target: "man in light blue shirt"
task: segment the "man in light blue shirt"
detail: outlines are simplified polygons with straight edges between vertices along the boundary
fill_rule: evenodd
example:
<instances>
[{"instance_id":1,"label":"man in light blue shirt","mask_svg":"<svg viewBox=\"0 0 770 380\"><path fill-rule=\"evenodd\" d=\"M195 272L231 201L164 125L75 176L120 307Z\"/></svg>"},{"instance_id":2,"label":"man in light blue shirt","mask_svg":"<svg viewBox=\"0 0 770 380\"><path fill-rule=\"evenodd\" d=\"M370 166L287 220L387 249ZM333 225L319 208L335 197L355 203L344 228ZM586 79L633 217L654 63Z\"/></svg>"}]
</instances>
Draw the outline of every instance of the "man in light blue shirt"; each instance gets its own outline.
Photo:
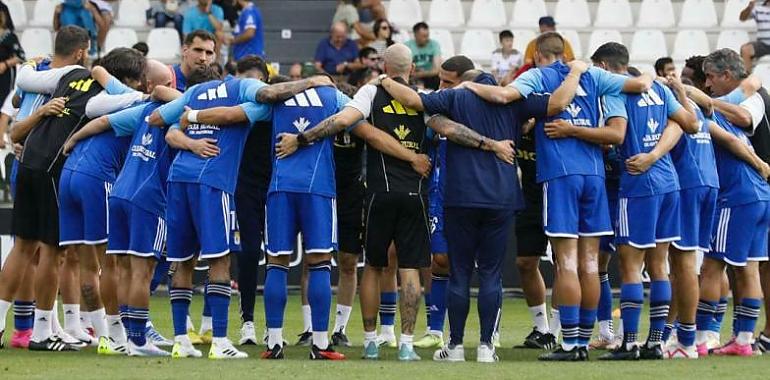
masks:
<instances>
[{"instance_id":1,"label":"man in light blue shirt","mask_svg":"<svg viewBox=\"0 0 770 380\"><path fill-rule=\"evenodd\" d=\"M200 29L219 35L222 32L224 16L224 12L220 6L212 4L212 0L198 0L197 6L188 9L184 16L182 30L185 35L195 30Z\"/></svg>"}]
</instances>

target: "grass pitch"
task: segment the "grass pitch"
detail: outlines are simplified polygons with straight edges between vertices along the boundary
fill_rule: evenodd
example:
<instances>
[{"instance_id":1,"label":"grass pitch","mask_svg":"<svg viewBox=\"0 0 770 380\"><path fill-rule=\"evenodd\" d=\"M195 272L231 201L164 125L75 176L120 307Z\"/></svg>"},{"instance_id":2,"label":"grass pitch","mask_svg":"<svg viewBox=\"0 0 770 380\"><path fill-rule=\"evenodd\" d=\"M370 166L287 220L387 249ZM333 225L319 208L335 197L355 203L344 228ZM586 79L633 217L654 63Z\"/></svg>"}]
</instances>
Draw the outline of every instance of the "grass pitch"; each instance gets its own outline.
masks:
<instances>
[{"instance_id":1,"label":"grass pitch","mask_svg":"<svg viewBox=\"0 0 770 380\"><path fill-rule=\"evenodd\" d=\"M472 304L466 334L466 363L436 363L431 360L433 350L417 350L424 360L420 362L399 363L395 349L382 349L380 361L364 361L360 359L362 338L359 309L355 305L348 333L355 347L340 350L349 357L346 362L312 362L308 360L308 348L289 346L286 351L287 359L282 361L267 361L258 359L263 346L246 346L250 359L233 361L213 361L206 359L156 359L97 356L93 348L77 353L38 353L8 348L0 351L0 379L163 379L218 379L383 379L572 379L766 379L770 365L770 357L738 358L708 358L691 361L624 362L616 363L600 362L595 360L585 363L543 363L535 360L540 351L509 348L520 343L530 330L530 318L523 300L506 298L503 305L502 338L503 349L497 350L502 362L495 364L480 364L475 362L475 346L479 335L475 299ZM167 297L152 297L151 313L153 322L164 335L171 338L172 332L169 302ZM299 296L291 295L288 302L284 332L285 337L292 345L302 326ZM237 342L240 327L237 300L234 296L231 307L230 338ZM190 310L194 320L198 323L203 299L197 295ZM258 325L264 322L263 304L258 298L256 314ZM424 331L425 318L422 314L418 321L417 336ZM646 331L646 314L642 319L642 331ZM729 331L729 310L724 331ZM208 347L200 347L205 355ZM597 352L592 354L592 358L599 357ZM13 326L9 317L8 326Z\"/></svg>"}]
</instances>

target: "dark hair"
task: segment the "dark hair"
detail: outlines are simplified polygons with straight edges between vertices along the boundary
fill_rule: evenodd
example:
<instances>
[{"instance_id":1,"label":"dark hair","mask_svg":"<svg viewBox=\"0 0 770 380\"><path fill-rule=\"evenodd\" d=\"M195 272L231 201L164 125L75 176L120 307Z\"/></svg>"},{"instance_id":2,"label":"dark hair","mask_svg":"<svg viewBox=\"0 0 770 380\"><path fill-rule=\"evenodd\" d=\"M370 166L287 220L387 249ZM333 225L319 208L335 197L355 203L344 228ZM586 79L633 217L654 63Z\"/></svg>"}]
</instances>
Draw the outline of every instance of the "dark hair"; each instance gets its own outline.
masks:
<instances>
[{"instance_id":1,"label":"dark hair","mask_svg":"<svg viewBox=\"0 0 770 380\"><path fill-rule=\"evenodd\" d=\"M217 41L215 35L205 30L198 29L189 33L185 36L183 44L188 46L193 44L195 38L198 38L204 41L213 41L216 47Z\"/></svg>"},{"instance_id":2,"label":"dark hair","mask_svg":"<svg viewBox=\"0 0 770 380\"><path fill-rule=\"evenodd\" d=\"M418 31L423 29L428 30L429 28L428 24L424 22L419 22L415 24L412 29L413 31L413 33L417 33Z\"/></svg>"},{"instance_id":3,"label":"dark hair","mask_svg":"<svg viewBox=\"0 0 770 380\"><path fill-rule=\"evenodd\" d=\"M275 84L289 82L293 80L287 76L282 75L278 74L280 75L275 75L269 79L268 83L271 84Z\"/></svg>"},{"instance_id":4,"label":"dark hair","mask_svg":"<svg viewBox=\"0 0 770 380\"><path fill-rule=\"evenodd\" d=\"M514 38L514 34L509 30L504 30L499 33L499 40L501 41L505 38Z\"/></svg>"},{"instance_id":5,"label":"dark hair","mask_svg":"<svg viewBox=\"0 0 770 380\"><path fill-rule=\"evenodd\" d=\"M538 52L544 56L548 56L561 57L564 52L564 39L559 33L555 32L546 32L539 35L536 39L536 47Z\"/></svg>"},{"instance_id":6,"label":"dark hair","mask_svg":"<svg viewBox=\"0 0 770 380\"><path fill-rule=\"evenodd\" d=\"M731 49L727 48L723 48L712 52L704 59L703 66L703 70L720 73L729 72L734 79L744 79L747 75L743 61L738 53Z\"/></svg>"},{"instance_id":7,"label":"dark hair","mask_svg":"<svg viewBox=\"0 0 770 380\"><path fill-rule=\"evenodd\" d=\"M591 57L591 60L595 62L605 62L610 67L615 70L621 70L627 67L629 62L629 56L628 49L622 44L615 42L608 42L598 47Z\"/></svg>"},{"instance_id":8,"label":"dark hair","mask_svg":"<svg viewBox=\"0 0 770 380\"><path fill-rule=\"evenodd\" d=\"M692 70L692 75L690 78L697 87L702 87L706 80L705 70L704 72L703 68L703 63L706 57L704 56L692 56L685 61L685 67L686 67Z\"/></svg>"},{"instance_id":9,"label":"dark hair","mask_svg":"<svg viewBox=\"0 0 770 380\"><path fill-rule=\"evenodd\" d=\"M391 39L395 31L393 28L393 24L391 24L388 20L384 19L379 19L374 22L373 27L373 32L376 38L378 34L378 31L383 23L387 23L390 29L390 34L386 39L386 46L390 46L395 42Z\"/></svg>"},{"instance_id":10,"label":"dark hair","mask_svg":"<svg viewBox=\"0 0 770 380\"><path fill-rule=\"evenodd\" d=\"M54 54L58 56L68 56L74 53L75 51L88 48L88 45L90 38L87 30L74 25L69 25L60 28L56 34L55 41Z\"/></svg>"},{"instance_id":11,"label":"dark hair","mask_svg":"<svg viewBox=\"0 0 770 380\"><path fill-rule=\"evenodd\" d=\"M145 57L147 54L149 49L148 45L144 42L138 42L131 47L136 50L137 50L143 54Z\"/></svg>"},{"instance_id":12,"label":"dark hair","mask_svg":"<svg viewBox=\"0 0 770 380\"><path fill-rule=\"evenodd\" d=\"M237 73L237 65L235 61L230 60L225 63L224 68L225 72L232 75Z\"/></svg>"},{"instance_id":13,"label":"dark hair","mask_svg":"<svg viewBox=\"0 0 770 380\"><path fill-rule=\"evenodd\" d=\"M213 62L209 65L215 70L216 70L219 75L220 78L224 78L224 67L218 62Z\"/></svg>"},{"instance_id":14,"label":"dark hair","mask_svg":"<svg viewBox=\"0 0 770 380\"><path fill-rule=\"evenodd\" d=\"M139 81L143 78L146 66L146 58L138 51L132 48L120 47L112 50L106 55L101 58L99 64L112 75L122 82L124 82L128 79L133 79Z\"/></svg>"},{"instance_id":15,"label":"dark hair","mask_svg":"<svg viewBox=\"0 0 770 380\"><path fill-rule=\"evenodd\" d=\"M664 69L667 64L673 64L673 59L670 57L664 57L657 59L654 64L654 67L656 74L660 75L660 74Z\"/></svg>"},{"instance_id":16,"label":"dark hair","mask_svg":"<svg viewBox=\"0 0 770 380\"><path fill-rule=\"evenodd\" d=\"M347 83L338 81L335 84L339 91L351 98L353 98L355 94L357 91L357 87Z\"/></svg>"},{"instance_id":17,"label":"dark hair","mask_svg":"<svg viewBox=\"0 0 770 380\"><path fill-rule=\"evenodd\" d=\"M442 69L449 72L453 72L460 76L466 72L475 68L473 61L467 57L463 55L456 55L446 60L442 63L441 68Z\"/></svg>"},{"instance_id":18,"label":"dark hair","mask_svg":"<svg viewBox=\"0 0 770 380\"><path fill-rule=\"evenodd\" d=\"M638 77L642 75L642 72L638 69L636 67L630 66L627 69L627 71L630 75L634 77Z\"/></svg>"},{"instance_id":19,"label":"dark hair","mask_svg":"<svg viewBox=\"0 0 770 380\"><path fill-rule=\"evenodd\" d=\"M256 55L251 54L241 58L236 64L238 73L244 73L248 71L256 69L263 74L264 81L268 79L270 75L267 67L267 63L260 57Z\"/></svg>"},{"instance_id":20,"label":"dark hair","mask_svg":"<svg viewBox=\"0 0 770 380\"><path fill-rule=\"evenodd\" d=\"M219 80L220 78L219 74L214 67L210 66L197 66L190 74L187 79L187 87L189 88L197 84L203 83L214 80Z\"/></svg>"},{"instance_id":21,"label":"dark hair","mask_svg":"<svg viewBox=\"0 0 770 380\"><path fill-rule=\"evenodd\" d=\"M373 48L367 46L367 47L362 48L359 52L358 57L361 58L365 58L369 55L373 53L377 54L377 51Z\"/></svg>"}]
</instances>

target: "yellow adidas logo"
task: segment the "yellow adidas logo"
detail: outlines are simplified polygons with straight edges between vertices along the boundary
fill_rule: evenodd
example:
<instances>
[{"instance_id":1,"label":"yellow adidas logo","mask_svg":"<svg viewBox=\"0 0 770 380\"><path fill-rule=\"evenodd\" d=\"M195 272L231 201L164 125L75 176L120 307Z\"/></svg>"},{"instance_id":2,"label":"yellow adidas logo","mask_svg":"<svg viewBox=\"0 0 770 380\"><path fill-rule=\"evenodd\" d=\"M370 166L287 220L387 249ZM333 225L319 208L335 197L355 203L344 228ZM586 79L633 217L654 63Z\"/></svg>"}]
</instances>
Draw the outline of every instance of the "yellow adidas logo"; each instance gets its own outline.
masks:
<instances>
[{"instance_id":1,"label":"yellow adidas logo","mask_svg":"<svg viewBox=\"0 0 770 380\"><path fill-rule=\"evenodd\" d=\"M394 129L394 133L397 135L400 140L404 140L410 133L411 132L409 128L406 128L403 124L398 126L398 127Z\"/></svg>"},{"instance_id":2,"label":"yellow adidas logo","mask_svg":"<svg viewBox=\"0 0 770 380\"><path fill-rule=\"evenodd\" d=\"M418 115L417 111L409 108L404 107L401 103L395 100L391 100L391 105L384 106L382 109L384 113L390 114L407 115L414 116Z\"/></svg>"}]
</instances>

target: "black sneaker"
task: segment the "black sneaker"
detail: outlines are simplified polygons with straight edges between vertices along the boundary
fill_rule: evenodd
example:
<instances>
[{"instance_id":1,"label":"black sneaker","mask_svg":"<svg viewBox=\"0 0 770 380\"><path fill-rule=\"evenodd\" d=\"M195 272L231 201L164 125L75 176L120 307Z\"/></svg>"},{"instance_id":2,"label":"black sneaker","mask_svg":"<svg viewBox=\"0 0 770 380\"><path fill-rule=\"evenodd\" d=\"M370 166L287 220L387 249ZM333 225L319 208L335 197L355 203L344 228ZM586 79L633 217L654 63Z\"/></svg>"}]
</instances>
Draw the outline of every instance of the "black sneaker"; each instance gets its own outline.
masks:
<instances>
[{"instance_id":1,"label":"black sneaker","mask_svg":"<svg viewBox=\"0 0 770 380\"><path fill-rule=\"evenodd\" d=\"M4 343L3 339L4 331L6 330L0 330L0 349L3 349L4 347Z\"/></svg>"},{"instance_id":2,"label":"black sneaker","mask_svg":"<svg viewBox=\"0 0 770 380\"><path fill-rule=\"evenodd\" d=\"M560 347L554 351L542 354L538 358L538 360L543 361L582 361L587 360L587 355L585 358L581 358L579 347L575 347L568 351L565 350L561 347Z\"/></svg>"},{"instance_id":3,"label":"black sneaker","mask_svg":"<svg viewBox=\"0 0 770 380\"><path fill-rule=\"evenodd\" d=\"M762 353L766 353L770 352L770 337L769 337L763 333L762 332L757 340L756 338L756 343L759 349ZM3 333L0 333L0 338L2 334Z\"/></svg>"},{"instance_id":4,"label":"black sneaker","mask_svg":"<svg viewBox=\"0 0 770 380\"><path fill-rule=\"evenodd\" d=\"M642 360L659 360L663 359L663 353L661 345L657 344L651 347L646 344L640 348L640 352L639 357Z\"/></svg>"},{"instance_id":5,"label":"black sneaker","mask_svg":"<svg viewBox=\"0 0 770 380\"><path fill-rule=\"evenodd\" d=\"M79 351L76 347L64 342L58 338L52 338L50 337L45 340L41 342L38 342L30 340L29 345L29 350L34 351L50 351L54 352L65 351Z\"/></svg>"},{"instance_id":6,"label":"black sneaker","mask_svg":"<svg viewBox=\"0 0 770 380\"><path fill-rule=\"evenodd\" d=\"M351 347L351 344L347 336L341 331L340 331L333 333L333 334L331 338L331 345L334 346Z\"/></svg>"},{"instance_id":7,"label":"black sneaker","mask_svg":"<svg viewBox=\"0 0 770 380\"><path fill-rule=\"evenodd\" d=\"M346 358L344 354L336 352L329 346L325 349L322 350L315 345L311 345L311 351L309 357L312 360L332 360L334 361L345 360Z\"/></svg>"},{"instance_id":8,"label":"black sneaker","mask_svg":"<svg viewBox=\"0 0 770 380\"><path fill-rule=\"evenodd\" d=\"M625 344L621 344L616 350L608 352L598 358L600 360L614 361L625 360L640 360L640 351L638 346L634 345L632 349L627 350Z\"/></svg>"},{"instance_id":9,"label":"black sneaker","mask_svg":"<svg viewBox=\"0 0 770 380\"><path fill-rule=\"evenodd\" d=\"M312 342L312 332L310 331L306 331L298 335L299 338L296 344L296 346L309 346Z\"/></svg>"},{"instance_id":10,"label":"black sneaker","mask_svg":"<svg viewBox=\"0 0 770 380\"><path fill-rule=\"evenodd\" d=\"M588 347L584 346L582 346L578 348L578 353L580 357L580 361L588 361L589 359L588 351Z\"/></svg>"},{"instance_id":11,"label":"black sneaker","mask_svg":"<svg viewBox=\"0 0 770 380\"><path fill-rule=\"evenodd\" d=\"M534 327L532 331L525 339L521 345L514 346L514 348L536 349L545 350L553 350L556 346L556 339L552 334L548 333L543 333L539 331Z\"/></svg>"},{"instance_id":12,"label":"black sneaker","mask_svg":"<svg viewBox=\"0 0 770 380\"><path fill-rule=\"evenodd\" d=\"M277 344L262 353L261 356L262 359L267 359L271 360L280 359L284 359L284 353L283 346Z\"/></svg>"}]
</instances>

